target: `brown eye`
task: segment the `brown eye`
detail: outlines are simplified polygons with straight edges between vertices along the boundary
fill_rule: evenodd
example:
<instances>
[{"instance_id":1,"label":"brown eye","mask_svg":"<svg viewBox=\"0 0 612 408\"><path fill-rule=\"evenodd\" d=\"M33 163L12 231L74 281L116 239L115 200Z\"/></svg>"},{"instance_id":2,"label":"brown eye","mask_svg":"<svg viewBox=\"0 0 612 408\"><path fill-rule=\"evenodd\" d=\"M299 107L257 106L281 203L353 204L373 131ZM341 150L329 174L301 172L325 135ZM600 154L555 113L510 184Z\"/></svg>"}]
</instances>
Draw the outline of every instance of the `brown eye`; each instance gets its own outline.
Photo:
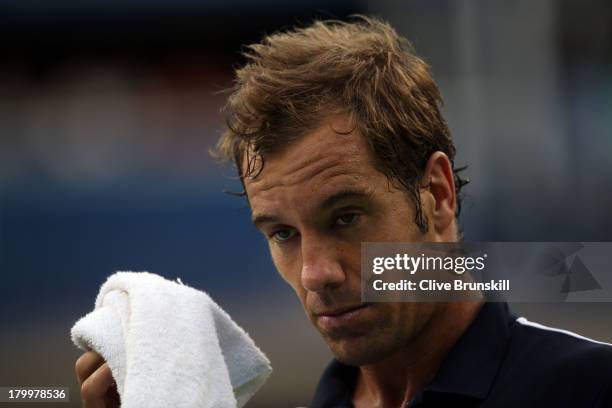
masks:
<instances>
[{"instance_id":1,"label":"brown eye","mask_svg":"<svg viewBox=\"0 0 612 408\"><path fill-rule=\"evenodd\" d=\"M290 239L295 235L295 231L291 229L282 229L284 230L279 230L273 233L272 236L274 240L281 242L286 241Z\"/></svg>"},{"instance_id":2,"label":"brown eye","mask_svg":"<svg viewBox=\"0 0 612 408\"><path fill-rule=\"evenodd\" d=\"M358 214L354 213L347 213L349 214L344 214L340 216L336 219L336 224L342 226L350 225L351 224L355 222L359 216Z\"/></svg>"}]
</instances>

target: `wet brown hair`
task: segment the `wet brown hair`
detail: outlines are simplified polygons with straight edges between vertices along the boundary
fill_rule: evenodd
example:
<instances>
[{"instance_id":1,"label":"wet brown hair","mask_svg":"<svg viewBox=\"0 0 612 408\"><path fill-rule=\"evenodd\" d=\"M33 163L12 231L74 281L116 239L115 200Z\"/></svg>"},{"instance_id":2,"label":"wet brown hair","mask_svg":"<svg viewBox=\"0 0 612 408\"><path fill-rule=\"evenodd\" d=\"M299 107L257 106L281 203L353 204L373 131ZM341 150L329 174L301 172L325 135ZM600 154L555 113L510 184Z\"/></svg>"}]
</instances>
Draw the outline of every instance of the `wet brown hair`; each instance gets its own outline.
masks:
<instances>
[{"instance_id":1,"label":"wet brown hair","mask_svg":"<svg viewBox=\"0 0 612 408\"><path fill-rule=\"evenodd\" d=\"M440 111L442 100L427 64L415 54L412 46L387 23L370 17L358 16L349 22L335 21L317 21L305 28L297 28L267 36L259 43L248 45L243 53L248 62L236 71L236 78L225 108L228 114L227 127L212 154L235 162L241 181L246 177L256 177L263 167L266 154L283 149L295 139L316 128L332 114L349 114L357 131L365 138L371 150L377 169L406 191L414 203L416 211L415 222L424 233L429 227L421 209L420 192L423 171L430 155L438 150L444 152L453 164L458 216L461 208L460 190L467 182L457 174L463 169L454 168L455 148L447 125Z\"/></svg>"}]
</instances>

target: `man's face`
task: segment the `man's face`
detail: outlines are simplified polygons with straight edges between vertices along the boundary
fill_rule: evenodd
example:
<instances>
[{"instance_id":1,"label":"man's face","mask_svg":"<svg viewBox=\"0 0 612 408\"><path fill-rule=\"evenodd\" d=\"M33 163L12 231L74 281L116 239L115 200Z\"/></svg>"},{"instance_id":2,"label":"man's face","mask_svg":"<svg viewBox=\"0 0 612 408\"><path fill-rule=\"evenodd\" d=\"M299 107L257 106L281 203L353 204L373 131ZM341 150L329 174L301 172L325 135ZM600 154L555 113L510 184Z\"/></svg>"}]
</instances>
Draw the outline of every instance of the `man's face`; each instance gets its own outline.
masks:
<instances>
[{"instance_id":1,"label":"man's face","mask_svg":"<svg viewBox=\"0 0 612 408\"><path fill-rule=\"evenodd\" d=\"M293 143L285 150L265 157L264 169L253 179L245 179L245 186L252 210L254 223L267 237L273 261L280 274L295 290L309 318L339 360L352 365L368 364L388 357L411 341L432 317L436 305L421 303L377 303L365 304L361 302L360 263L361 242L401 242L434 241L433 237L422 233L415 224L414 206L406 193L392 186L384 175L375 169L372 156L363 138L355 131L347 135L344 131L352 128L345 117L336 117Z\"/></svg>"}]
</instances>

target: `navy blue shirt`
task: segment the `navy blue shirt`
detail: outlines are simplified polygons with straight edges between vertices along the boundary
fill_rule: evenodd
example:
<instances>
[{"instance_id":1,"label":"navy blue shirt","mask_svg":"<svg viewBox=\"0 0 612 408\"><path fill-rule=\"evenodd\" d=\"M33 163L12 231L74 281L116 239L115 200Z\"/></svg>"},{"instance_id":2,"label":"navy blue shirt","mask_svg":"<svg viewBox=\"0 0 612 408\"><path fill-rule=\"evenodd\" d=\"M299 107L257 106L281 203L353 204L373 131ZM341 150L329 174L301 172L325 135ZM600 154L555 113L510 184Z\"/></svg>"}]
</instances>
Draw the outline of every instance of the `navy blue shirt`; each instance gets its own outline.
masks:
<instances>
[{"instance_id":1,"label":"navy blue shirt","mask_svg":"<svg viewBox=\"0 0 612 408\"><path fill-rule=\"evenodd\" d=\"M486 303L476 318L445 358L433 381L416 394L407 407L516 407L525 408L538 407L612 407L612 345L594 341L566 331L546 327L512 315L506 303ZM333 360L322 375L310 408L353 408L352 400L358 369Z\"/></svg>"}]
</instances>

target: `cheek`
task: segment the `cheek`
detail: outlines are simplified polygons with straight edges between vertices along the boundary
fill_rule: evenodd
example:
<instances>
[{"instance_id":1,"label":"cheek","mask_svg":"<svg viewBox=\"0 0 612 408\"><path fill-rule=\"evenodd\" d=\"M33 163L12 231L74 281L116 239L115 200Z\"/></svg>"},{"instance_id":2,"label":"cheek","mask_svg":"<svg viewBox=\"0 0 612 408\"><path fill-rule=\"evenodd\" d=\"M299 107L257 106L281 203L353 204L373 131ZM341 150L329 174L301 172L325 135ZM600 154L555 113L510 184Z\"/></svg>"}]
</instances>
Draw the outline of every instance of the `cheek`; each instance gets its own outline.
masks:
<instances>
[{"instance_id":1,"label":"cheek","mask_svg":"<svg viewBox=\"0 0 612 408\"><path fill-rule=\"evenodd\" d=\"M271 247L271 253L273 262L280 276L289 284L296 294L305 310L306 310L306 301L307 293L301 283L301 259L294 260L288 257L277 249L276 251Z\"/></svg>"},{"instance_id":2,"label":"cheek","mask_svg":"<svg viewBox=\"0 0 612 408\"><path fill-rule=\"evenodd\" d=\"M301 271L301 266L293 265L284 258L278 256L272 255L273 262L279 274L285 282L289 284L296 294L304 308L306 307L306 298L307 294L301 283L300 275Z\"/></svg>"},{"instance_id":3,"label":"cheek","mask_svg":"<svg viewBox=\"0 0 612 408\"><path fill-rule=\"evenodd\" d=\"M399 321L403 322L402 327L403 336L412 338L417 334L421 332L433 316L435 311L439 304L435 303L421 302L407 302L399 304L402 306L398 309L397 317Z\"/></svg>"},{"instance_id":4,"label":"cheek","mask_svg":"<svg viewBox=\"0 0 612 408\"><path fill-rule=\"evenodd\" d=\"M269 246L273 263L280 276L297 292L301 288L300 281L301 266L297 260L289 257L271 243Z\"/></svg>"}]
</instances>

